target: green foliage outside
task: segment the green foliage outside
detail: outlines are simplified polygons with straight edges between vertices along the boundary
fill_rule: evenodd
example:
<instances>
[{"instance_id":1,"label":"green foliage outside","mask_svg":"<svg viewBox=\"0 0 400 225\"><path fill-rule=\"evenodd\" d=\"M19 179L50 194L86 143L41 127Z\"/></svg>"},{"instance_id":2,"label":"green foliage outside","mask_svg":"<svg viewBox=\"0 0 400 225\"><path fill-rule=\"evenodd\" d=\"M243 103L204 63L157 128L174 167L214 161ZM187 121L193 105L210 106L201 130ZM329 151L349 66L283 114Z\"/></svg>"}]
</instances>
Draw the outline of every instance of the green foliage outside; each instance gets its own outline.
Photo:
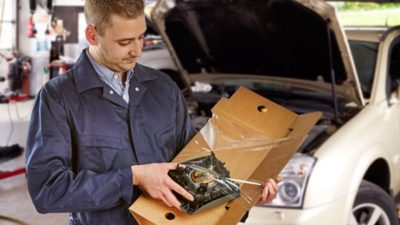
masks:
<instances>
[{"instance_id":1,"label":"green foliage outside","mask_svg":"<svg viewBox=\"0 0 400 225\"><path fill-rule=\"evenodd\" d=\"M389 12L378 14L380 13L370 13L348 12L342 12L338 14L340 22L344 25L346 25L351 26L349 25L358 26L395 26L400 25L400 11L396 11L398 12Z\"/></svg>"},{"instance_id":2,"label":"green foliage outside","mask_svg":"<svg viewBox=\"0 0 400 225\"><path fill-rule=\"evenodd\" d=\"M339 10L350 10L354 11L365 10L370 10L387 9L400 8L400 4L398 3L384 3L378 4L380 3L361 2L345 2L341 4L340 5Z\"/></svg>"},{"instance_id":3,"label":"green foliage outside","mask_svg":"<svg viewBox=\"0 0 400 225\"><path fill-rule=\"evenodd\" d=\"M393 26L400 25L400 3L377 3L355 2L342 2L340 3L336 3L335 6L337 10L340 22L344 25L363 26Z\"/></svg>"}]
</instances>

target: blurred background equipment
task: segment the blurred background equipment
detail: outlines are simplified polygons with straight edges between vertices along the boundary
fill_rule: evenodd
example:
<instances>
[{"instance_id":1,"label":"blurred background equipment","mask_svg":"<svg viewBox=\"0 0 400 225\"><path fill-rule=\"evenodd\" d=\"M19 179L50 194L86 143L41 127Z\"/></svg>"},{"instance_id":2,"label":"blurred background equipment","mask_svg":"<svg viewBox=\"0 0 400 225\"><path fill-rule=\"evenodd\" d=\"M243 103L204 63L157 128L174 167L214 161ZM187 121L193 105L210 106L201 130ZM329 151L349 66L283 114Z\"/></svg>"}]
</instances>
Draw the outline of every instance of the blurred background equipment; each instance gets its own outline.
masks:
<instances>
[{"instance_id":1,"label":"blurred background equipment","mask_svg":"<svg viewBox=\"0 0 400 225\"><path fill-rule=\"evenodd\" d=\"M29 96L29 76L31 69L31 59L28 57L24 57L18 52L14 52L13 54L13 58L10 60L8 78L10 91L12 92L12 96L22 96L26 97Z\"/></svg>"}]
</instances>

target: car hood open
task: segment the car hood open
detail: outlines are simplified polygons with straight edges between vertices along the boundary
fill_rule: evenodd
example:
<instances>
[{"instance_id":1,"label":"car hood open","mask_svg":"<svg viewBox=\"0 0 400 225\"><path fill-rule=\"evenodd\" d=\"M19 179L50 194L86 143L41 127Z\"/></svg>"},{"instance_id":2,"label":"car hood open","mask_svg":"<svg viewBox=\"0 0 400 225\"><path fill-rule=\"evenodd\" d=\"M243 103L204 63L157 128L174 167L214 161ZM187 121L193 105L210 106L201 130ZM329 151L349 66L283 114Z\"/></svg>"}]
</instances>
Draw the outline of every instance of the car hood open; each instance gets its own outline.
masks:
<instances>
[{"instance_id":1,"label":"car hood open","mask_svg":"<svg viewBox=\"0 0 400 225\"><path fill-rule=\"evenodd\" d=\"M354 65L344 33L337 20L334 7L321 0L177 0L175 4L170 5L160 0L152 12L153 19L158 26L178 68L186 81L191 81L196 77L207 77L227 75L233 78L247 76L310 88L323 89L328 91L332 88L331 81L335 81L335 89L339 97L343 97L360 105L364 104Z\"/></svg>"}]
</instances>

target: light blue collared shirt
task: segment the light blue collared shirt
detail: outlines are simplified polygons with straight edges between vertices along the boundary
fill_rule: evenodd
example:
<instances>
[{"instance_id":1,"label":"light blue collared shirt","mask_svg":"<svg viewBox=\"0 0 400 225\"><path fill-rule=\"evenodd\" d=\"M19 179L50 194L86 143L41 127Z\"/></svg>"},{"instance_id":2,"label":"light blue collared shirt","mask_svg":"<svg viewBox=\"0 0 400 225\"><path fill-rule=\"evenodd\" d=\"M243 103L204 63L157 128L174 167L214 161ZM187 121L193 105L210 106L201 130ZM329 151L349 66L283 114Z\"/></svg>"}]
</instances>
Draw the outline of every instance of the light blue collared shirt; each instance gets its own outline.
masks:
<instances>
[{"instance_id":1,"label":"light blue collared shirt","mask_svg":"<svg viewBox=\"0 0 400 225\"><path fill-rule=\"evenodd\" d=\"M134 72L133 68L127 72L127 78L124 85L123 86L121 78L118 74L111 70L96 62L92 56L89 53L88 49L87 48L86 53L90 62L99 76L101 80L111 87L115 92L123 98L125 102L129 104L129 84L130 80L133 76Z\"/></svg>"}]
</instances>

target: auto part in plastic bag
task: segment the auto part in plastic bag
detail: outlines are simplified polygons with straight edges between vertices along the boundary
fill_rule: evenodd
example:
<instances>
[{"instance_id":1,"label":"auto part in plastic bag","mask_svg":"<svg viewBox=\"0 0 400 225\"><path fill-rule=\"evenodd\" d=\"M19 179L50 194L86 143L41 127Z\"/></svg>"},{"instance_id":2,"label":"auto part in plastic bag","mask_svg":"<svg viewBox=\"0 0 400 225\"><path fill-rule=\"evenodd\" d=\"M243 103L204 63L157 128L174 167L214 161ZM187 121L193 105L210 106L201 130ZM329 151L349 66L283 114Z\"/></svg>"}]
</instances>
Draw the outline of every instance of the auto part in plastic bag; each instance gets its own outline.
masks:
<instances>
[{"instance_id":1,"label":"auto part in plastic bag","mask_svg":"<svg viewBox=\"0 0 400 225\"><path fill-rule=\"evenodd\" d=\"M240 196L240 188L238 184L230 180L230 172L224 167L224 163L218 160L212 151L210 155L197 158L187 161L178 166L176 170L169 171L170 177L193 195L195 201L190 201L177 194L177 196L182 205L180 209L187 214L193 214L204 210L219 204L221 204L234 199Z\"/></svg>"}]
</instances>

